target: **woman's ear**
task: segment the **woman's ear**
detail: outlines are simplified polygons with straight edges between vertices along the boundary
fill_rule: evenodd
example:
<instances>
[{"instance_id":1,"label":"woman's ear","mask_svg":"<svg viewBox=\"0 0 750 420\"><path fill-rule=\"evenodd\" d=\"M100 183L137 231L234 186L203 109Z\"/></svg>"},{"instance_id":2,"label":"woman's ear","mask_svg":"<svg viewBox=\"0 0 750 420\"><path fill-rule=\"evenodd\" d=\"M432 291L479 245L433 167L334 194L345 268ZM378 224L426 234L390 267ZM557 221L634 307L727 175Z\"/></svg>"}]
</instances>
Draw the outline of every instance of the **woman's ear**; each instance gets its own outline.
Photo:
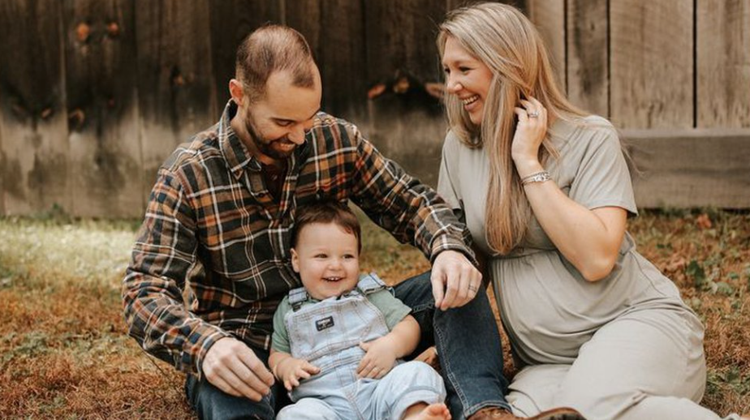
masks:
<instances>
[{"instance_id":1,"label":"woman's ear","mask_svg":"<svg viewBox=\"0 0 750 420\"><path fill-rule=\"evenodd\" d=\"M295 249L291 247L291 257L292 255L291 261L293 270L297 273L299 273L299 257Z\"/></svg>"}]
</instances>

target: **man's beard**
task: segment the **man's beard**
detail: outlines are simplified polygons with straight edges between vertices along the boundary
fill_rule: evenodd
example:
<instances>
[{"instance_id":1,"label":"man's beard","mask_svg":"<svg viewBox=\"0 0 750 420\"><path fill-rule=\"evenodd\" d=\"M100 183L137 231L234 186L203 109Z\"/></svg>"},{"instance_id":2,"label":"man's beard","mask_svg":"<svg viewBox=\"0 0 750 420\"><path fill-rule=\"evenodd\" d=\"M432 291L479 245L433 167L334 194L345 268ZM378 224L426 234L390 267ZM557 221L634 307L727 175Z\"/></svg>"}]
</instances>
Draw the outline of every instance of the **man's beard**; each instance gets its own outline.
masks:
<instances>
[{"instance_id":1,"label":"man's beard","mask_svg":"<svg viewBox=\"0 0 750 420\"><path fill-rule=\"evenodd\" d=\"M271 158L279 160L285 160L295 151L296 147L289 150L278 150L273 148L273 144L293 144L286 136L281 138L270 140L265 139L255 127L254 120L249 110L246 115L245 122L246 128L250 136L250 140L259 152Z\"/></svg>"}]
</instances>

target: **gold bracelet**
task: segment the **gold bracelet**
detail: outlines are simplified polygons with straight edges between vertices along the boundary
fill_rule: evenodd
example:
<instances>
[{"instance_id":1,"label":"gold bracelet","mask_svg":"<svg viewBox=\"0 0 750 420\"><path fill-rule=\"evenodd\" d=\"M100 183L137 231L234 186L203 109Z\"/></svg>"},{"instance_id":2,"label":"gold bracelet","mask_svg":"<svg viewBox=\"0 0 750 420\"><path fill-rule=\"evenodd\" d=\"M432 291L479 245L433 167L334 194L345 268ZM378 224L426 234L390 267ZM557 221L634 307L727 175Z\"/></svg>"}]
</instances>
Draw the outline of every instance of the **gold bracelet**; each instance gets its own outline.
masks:
<instances>
[{"instance_id":1,"label":"gold bracelet","mask_svg":"<svg viewBox=\"0 0 750 420\"><path fill-rule=\"evenodd\" d=\"M542 171L535 173L523 178L520 183L524 186L533 183L539 183L549 181L551 177L548 171Z\"/></svg>"}]
</instances>

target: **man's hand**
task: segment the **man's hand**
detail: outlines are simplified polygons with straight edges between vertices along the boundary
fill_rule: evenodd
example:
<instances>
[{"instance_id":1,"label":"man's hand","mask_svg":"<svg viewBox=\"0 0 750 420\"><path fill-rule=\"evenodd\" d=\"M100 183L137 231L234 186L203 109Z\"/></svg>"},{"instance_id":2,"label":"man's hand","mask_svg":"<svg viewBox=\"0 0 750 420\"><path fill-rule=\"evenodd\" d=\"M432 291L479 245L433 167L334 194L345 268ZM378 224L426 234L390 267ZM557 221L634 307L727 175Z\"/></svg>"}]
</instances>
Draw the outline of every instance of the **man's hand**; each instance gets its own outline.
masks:
<instances>
[{"instance_id":1,"label":"man's hand","mask_svg":"<svg viewBox=\"0 0 750 420\"><path fill-rule=\"evenodd\" d=\"M288 357L279 362L276 368L276 373L288 391L292 391L294 387L299 386L301 379L307 379L320 372L319 368L311 364L305 360L297 359L292 357Z\"/></svg>"},{"instance_id":2,"label":"man's hand","mask_svg":"<svg viewBox=\"0 0 750 420\"><path fill-rule=\"evenodd\" d=\"M397 358L396 348L391 341L389 336L385 336L372 341L364 343L360 343L360 346L366 353L357 368L357 373L360 378L367 378L376 379L381 378L387 374L393 367Z\"/></svg>"},{"instance_id":3,"label":"man's hand","mask_svg":"<svg viewBox=\"0 0 750 420\"><path fill-rule=\"evenodd\" d=\"M203 373L209 382L227 394L239 397L243 396L257 402L270 392L270 387L275 382L272 374L250 348L239 340L230 337L226 337L217 341L209 350L204 359L202 366Z\"/></svg>"},{"instance_id":4,"label":"man's hand","mask_svg":"<svg viewBox=\"0 0 750 420\"><path fill-rule=\"evenodd\" d=\"M482 284L482 275L462 253L450 250L446 250L438 254L432 267L431 280L436 307L442 310L460 307L471 301L480 289Z\"/></svg>"}]
</instances>

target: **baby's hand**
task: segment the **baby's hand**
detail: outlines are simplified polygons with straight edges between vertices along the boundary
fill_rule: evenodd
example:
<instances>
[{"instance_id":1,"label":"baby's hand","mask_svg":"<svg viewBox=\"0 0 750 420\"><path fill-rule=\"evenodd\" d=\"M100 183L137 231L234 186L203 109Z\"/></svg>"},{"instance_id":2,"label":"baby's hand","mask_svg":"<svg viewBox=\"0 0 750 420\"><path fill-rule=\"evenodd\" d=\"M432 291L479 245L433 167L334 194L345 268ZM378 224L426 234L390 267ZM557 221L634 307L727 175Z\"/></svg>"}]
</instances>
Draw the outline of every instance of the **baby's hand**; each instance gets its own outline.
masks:
<instances>
[{"instance_id":1,"label":"baby's hand","mask_svg":"<svg viewBox=\"0 0 750 420\"><path fill-rule=\"evenodd\" d=\"M393 345L389 342L388 335L370 342L360 343L360 347L366 352L357 369L357 373L360 378L370 378L375 379L382 378L395 366L396 356Z\"/></svg>"},{"instance_id":2,"label":"baby's hand","mask_svg":"<svg viewBox=\"0 0 750 420\"><path fill-rule=\"evenodd\" d=\"M290 357L280 362L277 371L279 377L288 391L291 391L294 387L299 386L301 379L308 379L313 375L319 373L320 369L306 361Z\"/></svg>"}]
</instances>

